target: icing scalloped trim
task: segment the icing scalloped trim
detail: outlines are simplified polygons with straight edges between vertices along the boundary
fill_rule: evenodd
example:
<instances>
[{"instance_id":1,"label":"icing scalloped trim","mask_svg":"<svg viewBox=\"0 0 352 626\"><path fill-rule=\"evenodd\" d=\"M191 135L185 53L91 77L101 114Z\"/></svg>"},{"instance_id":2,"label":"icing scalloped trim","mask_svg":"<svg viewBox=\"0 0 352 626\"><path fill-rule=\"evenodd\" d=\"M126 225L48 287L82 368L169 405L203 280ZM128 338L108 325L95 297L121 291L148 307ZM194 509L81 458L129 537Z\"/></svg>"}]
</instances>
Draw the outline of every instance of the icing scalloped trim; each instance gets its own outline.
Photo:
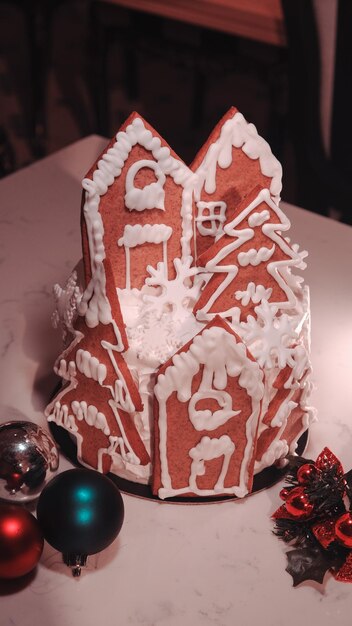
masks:
<instances>
[{"instance_id":1,"label":"icing scalloped trim","mask_svg":"<svg viewBox=\"0 0 352 626\"><path fill-rule=\"evenodd\" d=\"M200 192L203 186L206 192L210 194L214 193L216 189L216 170L218 165L224 169L228 168L232 162L232 147L241 148L244 153L251 159L259 159L259 163L262 174L272 178L270 188L270 192L275 202L279 203L282 186L281 180L282 178L282 166L273 154L269 145L258 133L254 124L247 122L242 114L237 111L234 116L228 119L222 126L219 138L212 143L207 153L197 171L199 178L197 185L197 193L200 197Z\"/></svg>"}]
</instances>

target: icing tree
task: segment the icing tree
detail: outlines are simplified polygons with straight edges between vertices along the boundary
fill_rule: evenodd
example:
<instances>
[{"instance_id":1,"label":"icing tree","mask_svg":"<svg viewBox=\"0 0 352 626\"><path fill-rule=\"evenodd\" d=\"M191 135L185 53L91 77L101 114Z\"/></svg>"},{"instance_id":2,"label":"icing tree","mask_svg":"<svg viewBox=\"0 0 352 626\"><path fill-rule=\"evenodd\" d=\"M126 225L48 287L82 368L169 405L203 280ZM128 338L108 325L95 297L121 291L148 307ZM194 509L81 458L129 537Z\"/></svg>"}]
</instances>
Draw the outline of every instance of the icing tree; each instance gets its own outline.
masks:
<instances>
[{"instance_id":1,"label":"icing tree","mask_svg":"<svg viewBox=\"0 0 352 626\"><path fill-rule=\"evenodd\" d=\"M49 420L65 428L76 438L78 458L84 463L94 467L100 471L109 471L113 462L122 465L148 465L149 457L134 425L131 413L142 408L140 396L120 352L113 350L115 335L112 324L101 325L89 330L81 316L75 324L76 338L59 358L55 367L56 372L66 381L66 386L60 391L46 410ZM114 442L114 459L110 453ZM100 345L104 350L96 349Z\"/></svg>"},{"instance_id":2,"label":"icing tree","mask_svg":"<svg viewBox=\"0 0 352 626\"><path fill-rule=\"evenodd\" d=\"M210 320L217 314L225 318L236 319L240 310L240 319L245 320L249 314L254 314L256 306L264 299L276 305L278 309L294 309L296 302L295 290L299 287L299 281L295 280L290 272L291 267L304 269L303 256L283 238L282 231L286 231L290 226L288 219L270 198L269 189L255 189L241 206L239 214L224 226L224 235L197 260L199 270L209 277L194 310L199 320Z\"/></svg>"}]
</instances>

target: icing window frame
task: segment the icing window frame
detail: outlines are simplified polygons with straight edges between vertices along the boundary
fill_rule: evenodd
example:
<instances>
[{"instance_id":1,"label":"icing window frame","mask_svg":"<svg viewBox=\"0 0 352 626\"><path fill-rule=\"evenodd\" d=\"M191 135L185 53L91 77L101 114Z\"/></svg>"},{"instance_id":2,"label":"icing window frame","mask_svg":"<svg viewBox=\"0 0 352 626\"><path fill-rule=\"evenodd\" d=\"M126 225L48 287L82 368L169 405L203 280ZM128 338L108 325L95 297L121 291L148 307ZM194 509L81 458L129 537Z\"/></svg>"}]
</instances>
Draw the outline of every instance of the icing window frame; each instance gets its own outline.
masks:
<instances>
[{"instance_id":1,"label":"icing window frame","mask_svg":"<svg viewBox=\"0 0 352 626\"><path fill-rule=\"evenodd\" d=\"M207 202L203 201L198 201L196 204L198 211L197 217L195 219L198 231L203 236L209 236L214 237L216 242L221 237L224 231L223 229L223 225L226 221L226 216L227 204L223 201L211 201ZM206 222L210 222L210 227L204 225ZM208 214L204 214L204 210L209 210Z\"/></svg>"}]
</instances>

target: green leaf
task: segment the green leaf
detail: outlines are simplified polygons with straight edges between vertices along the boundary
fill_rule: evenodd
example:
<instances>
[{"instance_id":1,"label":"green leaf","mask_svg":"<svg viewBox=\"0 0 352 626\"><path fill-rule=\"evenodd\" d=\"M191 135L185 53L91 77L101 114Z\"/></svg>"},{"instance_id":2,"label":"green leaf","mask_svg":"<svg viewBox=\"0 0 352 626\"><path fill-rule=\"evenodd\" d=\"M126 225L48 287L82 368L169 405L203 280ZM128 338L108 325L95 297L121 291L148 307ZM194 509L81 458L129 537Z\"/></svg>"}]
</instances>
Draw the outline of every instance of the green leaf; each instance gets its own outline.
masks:
<instances>
[{"instance_id":1,"label":"green leaf","mask_svg":"<svg viewBox=\"0 0 352 626\"><path fill-rule=\"evenodd\" d=\"M312 580L321 584L327 571L331 568L331 561L328 554L318 545L314 546L310 545L303 547L299 547L288 552L287 555L288 564L286 570L292 577L294 587L307 580Z\"/></svg>"}]
</instances>

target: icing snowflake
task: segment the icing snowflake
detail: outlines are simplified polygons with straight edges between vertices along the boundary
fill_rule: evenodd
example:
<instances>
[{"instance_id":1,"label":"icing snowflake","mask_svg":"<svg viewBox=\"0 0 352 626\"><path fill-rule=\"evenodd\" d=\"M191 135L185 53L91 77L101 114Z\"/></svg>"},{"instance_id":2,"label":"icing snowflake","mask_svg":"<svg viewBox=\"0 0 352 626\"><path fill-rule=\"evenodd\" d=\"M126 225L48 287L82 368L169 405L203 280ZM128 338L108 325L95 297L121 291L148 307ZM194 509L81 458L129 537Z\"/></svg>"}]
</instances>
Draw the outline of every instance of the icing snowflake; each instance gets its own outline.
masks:
<instances>
[{"instance_id":1,"label":"icing snowflake","mask_svg":"<svg viewBox=\"0 0 352 626\"><path fill-rule=\"evenodd\" d=\"M171 313L163 313L160 318L155 310L146 311L140 319L140 323L134 327L126 329L129 341L130 349L136 352L138 358L144 361L150 365L156 367L163 363L182 346L182 339L176 332L178 326L175 322Z\"/></svg>"},{"instance_id":2,"label":"icing snowflake","mask_svg":"<svg viewBox=\"0 0 352 626\"><path fill-rule=\"evenodd\" d=\"M243 337L246 343L250 345L250 349L253 355L257 360L260 366L271 368L277 364L281 369L288 365L292 367L295 365L293 344L297 341L297 334L294 329L295 325L295 321L291 319L285 313L278 317L276 315L279 308L274 305L270 305L265 299L260 306L255 307L255 311L257 315L257 319L250 315L246 322L241 323Z\"/></svg>"},{"instance_id":3,"label":"icing snowflake","mask_svg":"<svg viewBox=\"0 0 352 626\"><path fill-rule=\"evenodd\" d=\"M151 310L155 311L157 319L160 319L165 312L171 312L174 320L179 321L188 317L190 310L200 295L201 282L193 283L190 287L190 279L197 274L197 268L191 266L193 260L191 256L188 256L183 263L179 258L174 259L174 264L176 272L176 278L172 280L168 280L164 262L159 262L156 269L151 266L147 266L147 270L150 275L146 280L147 286L160 287L161 291L160 295L144 295L143 300L148 306L146 310Z\"/></svg>"},{"instance_id":4,"label":"icing snowflake","mask_svg":"<svg viewBox=\"0 0 352 626\"><path fill-rule=\"evenodd\" d=\"M55 309L52 315L52 323L54 328L61 328L63 341L65 345L69 334L74 334L73 324L77 316L77 309L82 297L82 290L77 284L77 272L73 271L62 288L59 284L55 284L53 288L53 292L55 303Z\"/></svg>"}]
</instances>

